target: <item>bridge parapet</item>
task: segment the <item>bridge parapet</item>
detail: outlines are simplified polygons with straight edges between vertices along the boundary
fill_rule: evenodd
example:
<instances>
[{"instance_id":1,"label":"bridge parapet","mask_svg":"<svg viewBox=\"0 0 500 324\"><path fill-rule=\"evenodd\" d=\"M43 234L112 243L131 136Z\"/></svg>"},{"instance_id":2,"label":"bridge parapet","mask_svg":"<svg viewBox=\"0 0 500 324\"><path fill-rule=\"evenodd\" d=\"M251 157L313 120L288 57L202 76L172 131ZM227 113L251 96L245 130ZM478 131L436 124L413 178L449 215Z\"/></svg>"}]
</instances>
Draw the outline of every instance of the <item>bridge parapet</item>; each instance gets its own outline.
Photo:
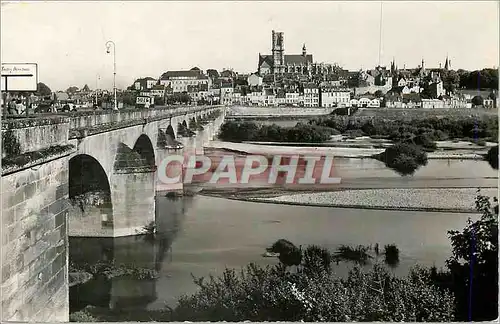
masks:
<instances>
[{"instance_id":1,"label":"bridge parapet","mask_svg":"<svg viewBox=\"0 0 500 324\"><path fill-rule=\"evenodd\" d=\"M67 144L69 129L69 118L65 117L51 117L49 118L32 118L14 119L2 121L2 131L3 139L10 136L14 136L15 140L20 144L18 153L21 154L32 151L37 151L54 145ZM3 158L9 150L9 147L4 147L4 145L14 143L3 143L4 150L2 150Z\"/></svg>"},{"instance_id":2,"label":"bridge parapet","mask_svg":"<svg viewBox=\"0 0 500 324\"><path fill-rule=\"evenodd\" d=\"M128 122L135 120L142 120L167 118L190 114L211 109L218 108L221 106L196 106L192 107L180 107L176 108L166 107L149 109L137 110L109 111L94 111L75 113L68 113L70 120L70 129L89 127L93 127L104 124Z\"/></svg>"}]
</instances>

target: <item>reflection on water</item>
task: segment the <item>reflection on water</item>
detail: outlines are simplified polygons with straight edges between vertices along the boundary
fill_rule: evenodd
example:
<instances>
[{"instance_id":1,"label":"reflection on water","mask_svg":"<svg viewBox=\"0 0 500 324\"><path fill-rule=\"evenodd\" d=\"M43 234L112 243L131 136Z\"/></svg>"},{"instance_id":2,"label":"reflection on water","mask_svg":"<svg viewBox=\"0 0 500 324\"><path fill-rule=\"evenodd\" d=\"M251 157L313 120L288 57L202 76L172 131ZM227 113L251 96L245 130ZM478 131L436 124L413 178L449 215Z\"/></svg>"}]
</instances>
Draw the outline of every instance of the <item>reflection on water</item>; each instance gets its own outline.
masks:
<instances>
[{"instance_id":1,"label":"reflection on water","mask_svg":"<svg viewBox=\"0 0 500 324\"><path fill-rule=\"evenodd\" d=\"M239 268L251 262L264 266L278 263L276 259L262 257L265 248L280 238L285 238L298 245L317 244L334 251L341 245L376 245L396 244L400 250L401 263L393 271L397 274L406 274L409 268L416 264L443 266L451 251L446 231L464 228L468 216L476 219L479 215L448 213L365 210L281 205L246 202L199 196L174 198L157 197L156 219L158 234L156 241L150 242L141 237L103 238L70 238L70 260L75 263L95 263L100 260L113 260L117 263L158 270L159 278L154 280L137 280L129 278L115 278L111 280L96 278L85 284L71 288L70 297L72 312L89 304L98 306L114 308L157 309L167 304L173 306L181 295L195 292L196 288L191 275L198 276L219 275L226 267ZM448 168L448 161L430 161L429 165L419 170L413 178L392 177L392 171L379 166L377 161L344 159L336 165L351 176L343 180L370 187L374 183L383 184L392 181L400 188L404 182L410 186L466 186L470 187L479 186L496 186L497 179L485 179L498 176L486 163L474 161L451 161ZM345 275L352 265L342 263L333 267L338 275ZM372 175L371 184L365 176Z\"/></svg>"},{"instance_id":2,"label":"reflection on water","mask_svg":"<svg viewBox=\"0 0 500 324\"><path fill-rule=\"evenodd\" d=\"M153 269L160 272L164 262L171 260L171 245L179 231L185 214L193 202L193 197L172 198L158 197L157 202L157 210L162 210L156 218L156 223L158 232L154 241L148 240L146 236L142 236L111 238L92 238L70 237L70 261L78 267L87 264L95 264L101 261L112 261L116 264L139 268ZM82 285L78 285L70 288L70 303L71 311L76 311L88 305L115 308L144 308L157 299L156 280L150 279L138 280L126 277L120 277L109 279L97 277Z\"/></svg>"}]
</instances>

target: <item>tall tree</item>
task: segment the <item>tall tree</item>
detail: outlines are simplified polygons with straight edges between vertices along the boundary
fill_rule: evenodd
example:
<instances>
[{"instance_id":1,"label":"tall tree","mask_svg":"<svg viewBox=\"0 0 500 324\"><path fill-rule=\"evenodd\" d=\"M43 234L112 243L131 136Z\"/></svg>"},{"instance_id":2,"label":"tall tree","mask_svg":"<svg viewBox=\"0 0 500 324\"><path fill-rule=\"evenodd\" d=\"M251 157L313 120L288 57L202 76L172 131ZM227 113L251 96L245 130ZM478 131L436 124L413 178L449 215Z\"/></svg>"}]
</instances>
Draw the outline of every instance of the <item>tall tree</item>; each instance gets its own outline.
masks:
<instances>
[{"instance_id":1,"label":"tall tree","mask_svg":"<svg viewBox=\"0 0 500 324\"><path fill-rule=\"evenodd\" d=\"M75 86L72 86L70 87L65 91L69 94L72 94L78 91L79 88Z\"/></svg>"},{"instance_id":2,"label":"tall tree","mask_svg":"<svg viewBox=\"0 0 500 324\"><path fill-rule=\"evenodd\" d=\"M51 95L52 92L50 88L45 84L41 82L40 81L37 85L37 94L43 96L47 96Z\"/></svg>"},{"instance_id":3,"label":"tall tree","mask_svg":"<svg viewBox=\"0 0 500 324\"><path fill-rule=\"evenodd\" d=\"M217 70L213 69L208 69L206 72L210 78L214 79L219 78L219 74Z\"/></svg>"}]
</instances>

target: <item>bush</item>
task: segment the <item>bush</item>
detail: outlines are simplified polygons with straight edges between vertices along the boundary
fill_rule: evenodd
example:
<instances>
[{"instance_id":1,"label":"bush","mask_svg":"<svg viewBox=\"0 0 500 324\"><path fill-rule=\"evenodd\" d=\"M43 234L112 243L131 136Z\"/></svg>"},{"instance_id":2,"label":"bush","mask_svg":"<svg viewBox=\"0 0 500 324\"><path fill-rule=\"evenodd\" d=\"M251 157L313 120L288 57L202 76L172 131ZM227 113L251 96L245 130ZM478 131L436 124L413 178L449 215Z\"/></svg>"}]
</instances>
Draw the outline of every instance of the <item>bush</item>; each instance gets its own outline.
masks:
<instances>
[{"instance_id":1,"label":"bush","mask_svg":"<svg viewBox=\"0 0 500 324\"><path fill-rule=\"evenodd\" d=\"M392 244L384 246L385 263L390 266L393 267L397 266L399 263L399 250L395 244Z\"/></svg>"},{"instance_id":2,"label":"bush","mask_svg":"<svg viewBox=\"0 0 500 324\"><path fill-rule=\"evenodd\" d=\"M98 319L93 316L86 311L84 310L76 312L70 314L69 317L69 321L72 322L98 322Z\"/></svg>"},{"instance_id":3,"label":"bush","mask_svg":"<svg viewBox=\"0 0 500 324\"><path fill-rule=\"evenodd\" d=\"M480 146L484 146L482 147L486 146L486 141L481 139L476 141L475 140L476 145Z\"/></svg>"},{"instance_id":4,"label":"bush","mask_svg":"<svg viewBox=\"0 0 500 324\"><path fill-rule=\"evenodd\" d=\"M427 155L419 146L409 143L398 143L387 148L384 153L372 156L375 158L385 163L387 167L393 169L402 175L409 175L414 173L419 167L427 164Z\"/></svg>"},{"instance_id":5,"label":"bush","mask_svg":"<svg viewBox=\"0 0 500 324\"><path fill-rule=\"evenodd\" d=\"M498 169L499 159L499 149L498 151L499 146L498 145L489 149L486 155L486 159L489 163L494 169Z\"/></svg>"},{"instance_id":6,"label":"bush","mask_svg":"<svg viewBox=\"0 0 500 324\"><path fill-rule=\"evenodd\" d=\"M333 260L331 253L327 249L314 245L313 245L306 248L304 252L303 261L303 270L305 274L320 273L324 272L329 273L331 272L331 263Z\"/></svg>"},{"instance_id":7,"label":"bush","mask_svg":"<svg viewBox=\"0 0 500 324\"><path fill-rule=\"evenodd\" d=\"M337 251L335 255L335 259L339 261L344 261L353 262L360 265L364 265L368 264L369 260L372 257L367 253L370 247L361 246L361 245L354 248L345 245L341 245Z\"/></svg>"},{"instance_id":8,"label":"bush","mask_svg":"<svg viewBox=\"0 0 500 324\"><path fill-rule=\"evenodd\" d=\"M433 140L432 134L426 133L422 134L419 134L413 138L413 142L417 145L421 146L425 149L429 151L433 151L436 150L437 146L435 142Z\"/></svg>"},{"instance_id":9,"label":"bush","mask_svg":"<svg viewBox=\"0 0 500 324\"><path fill-rule=\"evenodd\" d=\"M192 296L183 296L173 312L173 320L180 321L333 321L453 321L453 298L449 293L440 291L432 285L428 273L414 269L407 278L396 278L381 266L377 265L366 273L355 267L345 280L326 273L319 275L309 275L304 272L290 274L279 267L262 268L251 264L238 275L235 270L226 269L219 279L212 276L206 282L201 278L195 280L200 290Z\"/></svg>"},{"instance_id":10,"label":"bush","mask_svg":"<svg viewBox=\"0 0 500 324\"><path fill-rule=\"evenodd\" d=\"M320 143L329 139L332 134L336 133L336 130L331 128L299 123L293 127L281 127L275 124L271 125L265 125L259 126L252 122L247 122L229 121L222 125L219 136L223 141L235 141L239 142L244 141L260 141L283 142Z\"/></svg>"},{"instance_id":11,"label":"bush","mask_svg":"<svg viewBox=\"0 0 500 324\"><path fill-rule=\"evenodd\" d=\"M363 131L359 129L353 129L345 132L345 136L346 134L349 138L354 139L358 137L364 136L365 135Z\"/></svg>"}]
</instances>

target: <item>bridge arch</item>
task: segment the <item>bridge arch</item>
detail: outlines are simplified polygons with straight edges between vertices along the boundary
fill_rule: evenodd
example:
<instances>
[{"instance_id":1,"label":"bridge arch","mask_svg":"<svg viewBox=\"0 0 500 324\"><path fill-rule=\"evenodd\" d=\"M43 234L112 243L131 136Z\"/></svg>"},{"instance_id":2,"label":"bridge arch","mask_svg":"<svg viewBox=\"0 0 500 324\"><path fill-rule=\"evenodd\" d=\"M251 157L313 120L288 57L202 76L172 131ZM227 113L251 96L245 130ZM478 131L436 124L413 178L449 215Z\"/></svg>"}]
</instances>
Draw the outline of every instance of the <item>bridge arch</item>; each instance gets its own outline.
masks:
<instances>
[{"instance_id":1,"label":"bridge arch","mask_svg":"<svg viewBox=\"0 0 500 324\"><path fill-rule=\"evenodd\" d=\"M141 134L138 139L137 139L133 148L133 151L137 152L141 157L145 165L149 166L153 166L157 164L156 163L154 147L149 137L145 134Z\"/></svg>"},{"instance_id":2,"label":"bridge arch","mask_svg":"<svg viewBox=\"0 0 500 324\"><path fill-rule=\"evenodd\" d=\"M89 212L87 207L92 206L98 208L102 214L112 215L113 206L109 178L101 164L98 160L91 156L86 154L80 154L71 158L69 162L69 196L70 200L75 207L79 207L82 213Z\"/></svg>"},{"instance_id":3,"label":"bridge arch","mask_svg":"<svg viewBox=\"0 0 500 324\"><path fill-rule=\"evenodd\" d=\"M167 138L168 138L172 140L175 140L176 138L175 132L173 127L171 126L173 125L168 125L167 130L166 128L166 132Z\"/></svg>"}]
</instances>

